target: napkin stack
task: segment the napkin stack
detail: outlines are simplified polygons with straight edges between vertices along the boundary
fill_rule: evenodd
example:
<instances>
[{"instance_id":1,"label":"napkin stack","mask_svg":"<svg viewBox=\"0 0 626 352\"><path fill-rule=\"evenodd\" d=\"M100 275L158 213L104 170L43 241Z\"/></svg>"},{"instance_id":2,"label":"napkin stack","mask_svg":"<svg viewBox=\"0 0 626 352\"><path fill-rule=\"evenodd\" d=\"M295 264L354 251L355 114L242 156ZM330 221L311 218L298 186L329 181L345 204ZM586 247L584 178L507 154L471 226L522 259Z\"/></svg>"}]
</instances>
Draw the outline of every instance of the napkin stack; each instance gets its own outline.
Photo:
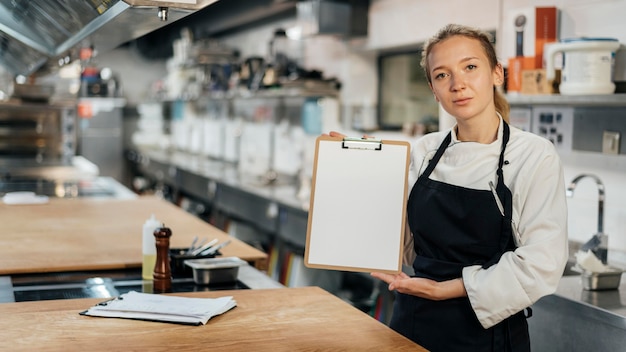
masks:
<instances>
[{"instance_id":1,"label":"napkin stack","mask_svg":"<svg viewBox=\"0 0 626 352\"><path fill-rule=\"evenodd\" d=\"M218 298L195 298L156 294L140 293L132 291L111 300L98 304L79 314L91 316L123 318L195 325L204 325L213 317L225 313L236 306L236 302L231 295Z\"/></svg>"}]
</instances>

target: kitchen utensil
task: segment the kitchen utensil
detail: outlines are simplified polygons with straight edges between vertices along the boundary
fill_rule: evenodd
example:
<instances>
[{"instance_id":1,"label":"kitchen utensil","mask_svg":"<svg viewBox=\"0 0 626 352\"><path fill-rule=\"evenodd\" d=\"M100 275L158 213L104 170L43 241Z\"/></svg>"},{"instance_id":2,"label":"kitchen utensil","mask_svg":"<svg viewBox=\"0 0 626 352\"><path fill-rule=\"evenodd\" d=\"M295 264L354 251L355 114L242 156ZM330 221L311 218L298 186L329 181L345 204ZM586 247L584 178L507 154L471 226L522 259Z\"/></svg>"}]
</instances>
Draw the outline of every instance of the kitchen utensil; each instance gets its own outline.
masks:
<instances>
[{"instance_id":1,"label":"kitchen utensil","mask_svg":"<svg viewBox=\"0 0 626 352\"><path fill-rule=\"evenodd\" d=\"M198 239L197 235L196 237L195 235L190 246L186 252L186 254L191 254L194 249L195 249L195 245Z\"/></svg>"},{"instance_id":2,"label":"kitchen utensil","mask_svg":"<svg viewBox=\"0 0 626 352\"><path fill-rule=\"evenodd\" d=\"M526 23L526 16L522 14L518 16L517 16L515 20L516 38L516 57L523 57L523 42L524 30Z\"/></svg>"},{"instance_id":3,"label":"kitchen utensil","mask_svg":"<svg viewBox=\"0 0 626 352\"><path fill-rule=\"evenodd\" d=\"M187 253L188 249L186 248L170 248L169 254L171 273L173 278L189 278L193 276L191 267L185 265L185 261L190 260L213 258L220 254L219 251L209 255L192 255Z\"/></svg>"},{"instance_id":4,"label":"kitchen utensil","mask_svg":"<svg viewBox=\"0 0 626 352\"><path fill-rule=\"evenodd\" d=\"M247 263L238 257L226 257L224 258L194 259L185 261L185 264L193 269L193 274L194 282L199 285L207 285L220 283L233 282L237 280L239 269L239 267Z\"/></svg>"},{"instance_id":5,"label":"kitchen utensil","mask_svg":"<svg viewBox=\"0 0 626 352\"><path fill-rule=\"evenodd\" d=\"M196 249L194 249L191 253L192 256L201 255L199 254L216 244L218 241L218 239L215 239L201 246Z\"/></svg>"},{"instance_id":6,"label":"kitchen utensil","mask_svg":"<svg viewBox=\"0 0 626 352\"><path fill-rule=\"evenodd\" d=\"M228 240L218 245L207 249L201 252L200 255L211 255L215 254L218 250L230 244L232 240Z\"/></svg>"},{"instance_id":7,"label":"kitchen utensil","mask_svg":"<svg viewBox=\"0 0 626 352\"><path fill-rule=\"evenodd\" d=\"M557 53L563 53L563 65L559 90L562 95L611 94L615 91L612 74L615 52L621 46L617 39L609 38L573 38L546 45L544 49L544 56L546 63L546 74L548 80L553 80L555 76L555 58Z\"/></svg>"}]
</instances>

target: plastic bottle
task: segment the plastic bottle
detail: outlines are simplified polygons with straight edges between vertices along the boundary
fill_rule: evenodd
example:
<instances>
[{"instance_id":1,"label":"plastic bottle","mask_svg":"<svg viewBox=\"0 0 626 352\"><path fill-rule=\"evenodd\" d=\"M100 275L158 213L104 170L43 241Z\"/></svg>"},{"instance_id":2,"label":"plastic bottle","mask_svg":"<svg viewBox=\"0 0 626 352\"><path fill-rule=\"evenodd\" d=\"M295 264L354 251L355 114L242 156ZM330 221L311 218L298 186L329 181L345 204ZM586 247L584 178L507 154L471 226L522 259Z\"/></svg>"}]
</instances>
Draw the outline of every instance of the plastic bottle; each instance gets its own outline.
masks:
<instances>
[{"instance_id":1,"label":"plastic bottle","mask_svg":"<svg viewBox=\"0 0 626 352\"><path fill-rule=\"evenodd\" d=\"M162 225L155 217L153 213L150 218L144 223L143 228L142 253L142 279L147 280L152 280L156 261L156 246L154 234L155 230Z\"/></svg>"}]
</instances>

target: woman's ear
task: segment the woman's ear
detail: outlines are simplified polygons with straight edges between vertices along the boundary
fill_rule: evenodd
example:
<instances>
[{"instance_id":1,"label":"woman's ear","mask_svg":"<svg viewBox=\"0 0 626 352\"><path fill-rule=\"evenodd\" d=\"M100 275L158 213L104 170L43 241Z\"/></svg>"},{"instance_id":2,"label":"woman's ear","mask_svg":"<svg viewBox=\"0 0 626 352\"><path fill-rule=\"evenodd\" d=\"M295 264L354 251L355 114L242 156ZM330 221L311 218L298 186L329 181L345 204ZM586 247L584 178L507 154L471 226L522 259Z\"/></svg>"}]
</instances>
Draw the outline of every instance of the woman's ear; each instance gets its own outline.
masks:
<instances>
[{"instance_id":1,"label":"woman's ear","mask_svg":"<svg viewBox=\"0 0 626 352\"><path fill-rule=\"evenodd\" d=\"M501 63L497 63L496 68L495 66L493 74L494 84L497 86L501 86L504 82L504 71L503 67Z\"/></svg>"}]
</instances>

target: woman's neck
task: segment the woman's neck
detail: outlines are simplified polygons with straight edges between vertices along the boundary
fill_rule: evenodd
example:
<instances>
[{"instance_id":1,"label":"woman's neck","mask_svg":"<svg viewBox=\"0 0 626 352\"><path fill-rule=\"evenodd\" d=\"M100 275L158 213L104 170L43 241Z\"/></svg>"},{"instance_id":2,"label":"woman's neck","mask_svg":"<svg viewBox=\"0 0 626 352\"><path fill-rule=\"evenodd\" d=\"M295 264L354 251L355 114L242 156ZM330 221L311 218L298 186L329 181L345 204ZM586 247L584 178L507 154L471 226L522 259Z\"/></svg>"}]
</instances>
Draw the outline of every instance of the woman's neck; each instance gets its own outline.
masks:
<instances>
[{"instance_id":1,"label":"woman's neck","mask_svg":"<svg viewBox=\"0 0 626 352\"><path fill-rule=\"evenodd\" d=\"M498 116L493 117L486 121L458 121L456 128L456 136L459 141L468 142L475 142L485 144L489 144L497 140L497 136L500 120Z\"/></svg>"}]
</instances>

